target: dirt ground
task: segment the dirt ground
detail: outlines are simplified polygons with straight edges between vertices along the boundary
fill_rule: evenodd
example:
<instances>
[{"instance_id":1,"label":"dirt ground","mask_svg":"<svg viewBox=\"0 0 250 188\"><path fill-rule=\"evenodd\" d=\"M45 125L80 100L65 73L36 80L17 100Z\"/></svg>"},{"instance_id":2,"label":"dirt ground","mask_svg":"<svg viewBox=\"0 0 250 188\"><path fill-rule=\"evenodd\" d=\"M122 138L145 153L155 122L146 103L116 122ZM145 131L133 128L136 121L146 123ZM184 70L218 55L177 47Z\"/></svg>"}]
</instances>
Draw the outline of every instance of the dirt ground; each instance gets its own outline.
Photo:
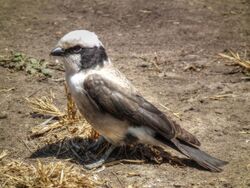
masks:
<instances>
[{"instance_id":1,"label":"dirt ground","mask_svg":"<svg viewBox=\"0 0 250 188\"><path fill-rule=\"evenodd\" d=\"M221 173L212 173L190 166L180 167L167 163L159 164L120 164L109 167L96 174L101 178L107 180L112 187L166 187L250 187L250 82L241 78L246 77L241 68L227 65L227 61L218 58L218 53L223 52L229 49L242 54L249 54L245 57L250 59L250 2L246 0L226 0L216 1L194 0L159 0L155 1L137 0L121 0L117 1L105 0L88 1L84 0L56 0L52 1L46 0L0 0L0 55L4 55L12 51L19 51L37 58L43 58L55 64L55 59L49 58L49 52L55 45L59 38L69 31L77 29L87 29L93 31L99 35L104 44L109 56L115 65L132 81L148 100L152 102L200 139L203 148L211 154L219 158L230 162ZM30 128L45 120L37 118L32 118L30 114L31 109L27 107L25 97L48 95L49 91L53 90L57 98L58 105L62 107L65 103L64 89L63 84L52 79L39 80L22 72L14 72L0 66L0 89L14 88L7 92L0 91L0 150L8 149L11 158L27 159L31 154L22 140L29 144L27 137ZM63 78L63 71L55 71L53 78ZM175 117L171 111L180 113L180 119ZM218 100L213 97L218 95L226 95ZM165 110L161 104L166 106L172 111ZM130 171L137 175L129 176ZM151 61L157 62L157 68Z\"/></svg>"}]
</instances>

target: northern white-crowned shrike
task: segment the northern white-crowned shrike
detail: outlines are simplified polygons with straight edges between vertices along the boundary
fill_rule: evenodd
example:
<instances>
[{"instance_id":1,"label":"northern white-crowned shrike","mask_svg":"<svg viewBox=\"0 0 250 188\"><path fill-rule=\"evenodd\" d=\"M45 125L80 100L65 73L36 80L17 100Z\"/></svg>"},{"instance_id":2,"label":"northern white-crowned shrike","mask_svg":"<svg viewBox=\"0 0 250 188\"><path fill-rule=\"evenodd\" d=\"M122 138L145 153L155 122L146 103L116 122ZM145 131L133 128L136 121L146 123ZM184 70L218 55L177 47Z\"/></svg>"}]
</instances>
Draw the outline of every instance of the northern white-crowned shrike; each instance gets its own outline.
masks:
<instances>
[{"instance_id":1,"label":"northern white-crowned shrike","mask_svg":"<svg viewBox=\"0 0 250 188\"><path fill-rule=\"evenodd\" d=\"M100 135L102 135L111 145L102 158L93 164L86 165L87 168L93 168L102 165L112 152L116 146L139 143L160 146L164 148L170 147L178 151L193 160L206 169L217 172L221 171L220 167L226 164L227 162L217 159L204 152L199 149L200 143L197 138L174 122L152 104L145 99L122 73L113 66L107 54L103 45L95 33L85 30L77 30L68 33L60 39L55 49L51 51L51 56L59 56L63 58L65 68L67 84L80 112Z\"/></svg>"}]
</instances>

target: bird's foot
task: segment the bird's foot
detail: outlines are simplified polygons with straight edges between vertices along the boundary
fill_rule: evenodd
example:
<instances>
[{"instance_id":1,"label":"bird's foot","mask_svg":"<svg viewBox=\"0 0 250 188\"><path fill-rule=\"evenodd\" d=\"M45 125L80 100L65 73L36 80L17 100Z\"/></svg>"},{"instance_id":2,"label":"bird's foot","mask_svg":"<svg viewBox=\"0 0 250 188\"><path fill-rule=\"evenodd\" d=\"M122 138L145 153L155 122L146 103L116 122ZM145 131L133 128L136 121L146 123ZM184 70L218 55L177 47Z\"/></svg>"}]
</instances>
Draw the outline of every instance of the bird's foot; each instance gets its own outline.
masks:
<instances>
[{"instance_id":1,"label":"bird's foot","mask_svg":"<svg viewBox=\"0 0 250 188\"><path fill-rule=\"evenodd\" d=\"M95 151L105 142L105 138L102 136L100 136L96 142L95 140L95 142L90 144L87 148L87 150Z\"/></svg>"},{"instance_id":2,"label":"bird's foot","mask_svg":"<svg viewBox=\"0 0 250 188\"><path fill-rule=\"evenodd\" d=\"M85 168L89 170L96 168L98 168L102 166L105 162L105 160L103 159L101 159L93 163L84 165Z\"/></svg>"},{"instance_id":3,"label":"bird's foot","mask_svg":"<svg viewBox=\"0 0 250 188\"><path fill-rule=\"evenodd\" d=\"M110 147L104 154L101 158L102 159L100 159L95 162L90 164L84 165L85 168L91 170L89 169L97 168L103 165L106 161L110 155L116 147L115 145L111 145Z\"/></svg>"}]
</instances>

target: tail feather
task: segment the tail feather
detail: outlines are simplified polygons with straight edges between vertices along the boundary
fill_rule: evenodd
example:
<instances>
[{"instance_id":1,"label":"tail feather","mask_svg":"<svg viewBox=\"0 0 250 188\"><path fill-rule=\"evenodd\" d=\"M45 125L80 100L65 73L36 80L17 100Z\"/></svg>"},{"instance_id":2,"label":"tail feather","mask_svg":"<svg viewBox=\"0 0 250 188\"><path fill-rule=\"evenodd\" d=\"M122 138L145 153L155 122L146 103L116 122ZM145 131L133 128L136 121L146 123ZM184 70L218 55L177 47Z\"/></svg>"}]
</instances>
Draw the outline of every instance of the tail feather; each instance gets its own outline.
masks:
<instances>
[{"instance_id":1,"label":"tail feather","mask_svg":"<svg viewBox=\"0 0 250 188\"><path fill-rule=\"evenodd\" d=\"M197 138L186 130L182 128L181 128L179 124L175 123L175 125L174 123L175 127L177 135L176 135L178 139L179 139L188 143L196 146L200 146L201 144Z\"/></svg>"},{"instance_id":2,"label":"tail feather","mask_svg":"<svg viewBox=\"0 0 250 188\"><path fill-rule=\"evenodd\" d=\"M216 172L221 172L222 170L222 169L218 167L221 167L227 164L229 162L223 161L221 160L211 156L203 151L200 150L200 149L187 144L176 139L171 139L172 143L177 147L179 151L188 157L192 159L198 163L198 164L207 169Z\"/></svg>"}]
</instances>

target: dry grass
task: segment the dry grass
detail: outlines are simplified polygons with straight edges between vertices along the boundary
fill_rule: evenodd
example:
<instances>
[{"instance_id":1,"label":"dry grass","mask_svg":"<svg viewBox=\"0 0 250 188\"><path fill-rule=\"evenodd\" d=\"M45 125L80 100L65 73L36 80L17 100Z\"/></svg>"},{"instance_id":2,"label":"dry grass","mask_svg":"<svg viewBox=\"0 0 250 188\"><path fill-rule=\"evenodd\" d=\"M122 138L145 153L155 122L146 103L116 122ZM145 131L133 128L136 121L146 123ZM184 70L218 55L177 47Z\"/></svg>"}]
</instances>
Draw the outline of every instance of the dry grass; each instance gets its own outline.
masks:
<instances>
[{"instance_id":1,"label":"dry grass","mask_svg":"<svg viewBox=\"0 0 250 188\"><path fill-rule=\"evenodd\" d=\"M10 159L5 159L8 154L5 150L0 155L0 187L25 187L29 188L61 187L65 188L78 187L95 187L101 184L91 179L90 178L90 174L86 174L83 168L77 168L73 165L66 162L57 162L43 163L38 160L36 164L32 164ZM75 104L65 86L67 97L67 108L64 112L59 110L54 103L54 94L51 92L51 96L47 97L28 99L27 100L30 106L35 112L45 116L43 117L51 117L43 123L34 127L31 131L30 138L39 138L38 142L40 142L36 148L31 142L26 143L29 147L36 150L40 149L40 144L45 145L61 142L58 152L58 154L66 148L67 150L72 152L77 155L78 150L73 147L78 145L71 140L70 144L65 144L65 139L70 138L79 137L91 139L98 137L98 135L84 119L78 113ZM56 117L56 120L52 119Z\"/></svg>"},{"instance_id":2,"label":"dry grass","mask_svg":"<svg viewBox=\"0 0 250 188\"><path fill-rule=\"evenodd\" d=\"M47 116L63 117L65 114L58 109L53 103L53 99L52 97L48 97L44 96L40 98L28 99L27 97L27 101L31 104L30 105L34 111L40 114L49 115Z\"/></svg>"},{"instance_id":3,"label":"dry grass","mask_svg":"<svg viewBox=\"0 0 250 188\"><path fill-rule=\"evenodd\" d=\"M217 95L210 96L208 97L204 97L204 99L218 100L222 100L228 98L234 98L237 96L233 94L219 94Z\"/></svg>"},{"instance_id":4,"label":"dry grass","mask_svg":"<svg viewBox=\"0 0 250 188\"><path fill-rule=\"evenodd\" d=\"M230 50L228 56L227 54L219 53L218 55L223 58L229 60L235 64L237 64L243 67L249 71L250 71L250 61L242 58L238 53L235 53L231 51Z\"/></svg>"},{"instance_id":5,"label":"dry grass","mask_svg":"<svg viewBox=\"0 0 250 188\"><path fill-rule=\"evenodd\" d=\"M69 136L81 136L85 138L91 139L95 139L99 136L97 132L93 130L89 124L86 121L78 112L75 104L70 94L67 89L65 84L65 88L67 99L67 108L65 112L60 111L54 104L54 97L52 92L50 97L44 97L40 98L28 99L27 100L31 108L37 113L44 115L52 116L51 119L45 121L41 126L37 126L32 129L30 137L33 138L41 136L51 133L54 130L61 128L61 131L57 132L57 139L60 138L59 140ZM58 120L55 122L48 124L55 116Z\"/></svg>"},{"instance_id":6,"label":"dry grass","mask_svg":"<svg viewBox=\"0 0 250 188\"><path fill-rule=\"evenodd\" d=\"M176 117L179 119L181 119L180 113L179 112L175 112L171 110L171 109L164 105L160 103L160 107L161 106L165 109L170 112Z\"/></svg>"},{"instance_id":7,"label":"dry grass","mask_svg":"<svg viewBox=\"0 0 250 188\"><path fill-rule=\"evenodd\" d=\"M8 155L8 151L7 150L3 150L1 154L0 155L0 160L1 160L7 156Z\"/></svg>"},{"instance_id":8,"label":"dry grass","mask_svg":"<svg viewBox=\"0 0 250 188\"><path fill-rule=\"evenodd\" d=\"M43 188L48 187L55 188L53 187L60 188L74 188L82 187L91 188L100 185L100 182L95 181L91 179L89 174L77 168L72 165L67 165L67 163L59 162L53 162L46 164L44 164L38 160L36 164L30 164L23 162L15 160L11 160L7 162L3 162L0 166L0 187L11 187L34 188Z\"/></svg>"}]
</instances>

